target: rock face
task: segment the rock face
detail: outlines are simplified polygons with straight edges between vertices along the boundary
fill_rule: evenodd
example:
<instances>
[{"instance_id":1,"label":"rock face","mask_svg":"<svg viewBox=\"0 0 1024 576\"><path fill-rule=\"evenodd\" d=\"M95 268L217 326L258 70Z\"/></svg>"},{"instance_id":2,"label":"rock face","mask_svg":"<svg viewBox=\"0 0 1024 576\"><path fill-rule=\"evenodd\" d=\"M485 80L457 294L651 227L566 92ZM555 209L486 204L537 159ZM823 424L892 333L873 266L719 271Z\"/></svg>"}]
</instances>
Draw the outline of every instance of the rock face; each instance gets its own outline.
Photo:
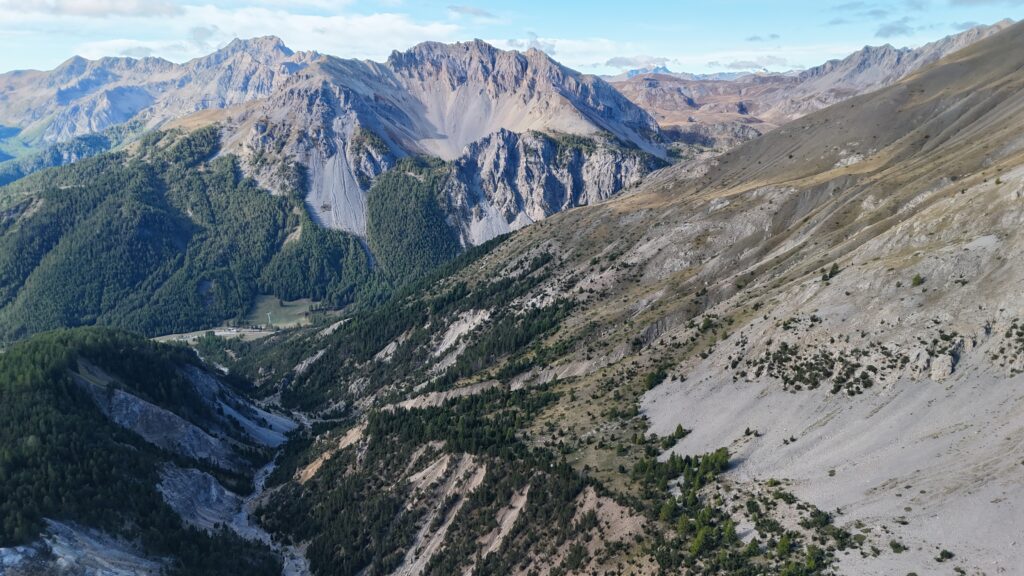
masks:
<instances>
[{"instance_id":1,"label":"rock face","mask_svg":"<svg viewBox=\"0 0 1024 576\"><path fill-rule=\"evenodd\" d=\"M563 210L604 200L621 190L636 185L642 177L658 166L656 159L648 155L595 140L552 137L536 132L522 134L501 130L467 147L465 154L455 162L445 191L464 245L475 245Z\"/></svg>"},{"instance_id":2,"label":"rock face","mask_svg":"<svg viewBox=\"0 0 1024 576\"><path fill-rule=\"evenodd\" d=\"M95 530L72 524L47 520L46 536L29 545L12 548L0 548L0 574L20 575L39 574L72 574L84 576L159 576L168 570L166 563L148 557L132 543Z\"/></svg>"},{"instance_id":3,"label":"rock face","mask_svg":"<svg viewBox=\"0 0 1024 576\"><path fill-rule=\"evenodd\" d=\"M191 460L211 463L226 470L243 471L251 468L251 463L238 447L245 446L279 447L285 441L287 433L295 429L297 424L284 416L266 411L245 400L209 372L194 366L181 366L181 373L202 398L210 413L217 415L209 421L194 421L169 409L155 404L117 386L116 379L89 362L79 361L79 371L72 373L72 378L87 391L102 413L115 424L133 432L149 443L167 452Z\"/></svg>"}]
</instances>

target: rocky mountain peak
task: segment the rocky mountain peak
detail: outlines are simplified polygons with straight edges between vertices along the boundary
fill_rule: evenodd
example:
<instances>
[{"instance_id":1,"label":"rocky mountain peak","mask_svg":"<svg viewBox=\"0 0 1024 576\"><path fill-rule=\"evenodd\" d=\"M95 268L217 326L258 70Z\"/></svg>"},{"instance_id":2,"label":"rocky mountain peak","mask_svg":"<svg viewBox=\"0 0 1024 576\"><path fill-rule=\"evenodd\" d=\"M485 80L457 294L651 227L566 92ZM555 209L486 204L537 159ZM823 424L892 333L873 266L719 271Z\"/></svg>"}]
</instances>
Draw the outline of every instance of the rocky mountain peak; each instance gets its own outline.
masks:
<instances>
[{"instance_id":1,"label":"rocky mountain peak","mask_svg":"<svg viewBox=\"0 0 1024 576\"><path fill-rule=\"evenodd\" d=\"M231 53L244 52L254 56L259 55L272 55L276 57L291 57L294 53L291 49L286 46L282 39L276 36L270 35L266 36L243 39L235 38L221 51Z\"/></svg>"},{"instance_id":2,"label":"rocky mountain peak","mask_svg":"<svg viewBox=\"0 0 1024 576\"><path fill-rule=\"evenodd\" d=\"M483 60L493 62L497 54L502 51L480 39L464 42L458 42L449 44L431 41L419 43L405 51L394 50L387 60L388 66L395 70L421 65L426 62Z\"/></svg>"}]
</instances>

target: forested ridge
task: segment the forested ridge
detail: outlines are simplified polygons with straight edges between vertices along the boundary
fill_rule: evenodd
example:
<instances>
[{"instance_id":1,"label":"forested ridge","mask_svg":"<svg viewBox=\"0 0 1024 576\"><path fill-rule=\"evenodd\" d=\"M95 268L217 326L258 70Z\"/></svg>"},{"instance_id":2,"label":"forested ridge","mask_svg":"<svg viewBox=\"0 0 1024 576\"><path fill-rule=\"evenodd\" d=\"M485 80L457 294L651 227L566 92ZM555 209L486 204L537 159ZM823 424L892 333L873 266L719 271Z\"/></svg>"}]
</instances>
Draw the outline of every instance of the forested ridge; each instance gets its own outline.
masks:
<instances>
[{"instance_id":1,"label":"forested ridge","mask_svg":"<svg viewBox=\"0 0 1024 576\"><path fill-rule=\"evenodd\" d=\"M113 424L102 414L84 388L71 377L79 361L85 359L112 374L129 392L181 413L202 412L202 405L176 375L174 367L196 361L188 351L157 345L135 336L98 327L42 334L15 345L0 355L0 421L15 424L0 427L0 547L33 542L44 528L44 518L95 528L138 542L149 556L170 558L169 572L175 574L259 574L279 574L278 561L268 550L223 530L210 534L185 526L177 514L166 505L156 487L160 462L169 457L128 430Z\"/></svg>"},{"instance_id":2,"label":"forested ridge","mask_svg":"<svg viewBox=\"0 0 1024 576\"><path fill-rule=\"evenodd\" d=\"M61 168L47 170L0 189L1 196L18 200L0 216L0 330L10 339L57 327L97 324L125 327L148 335L185 331L243 318L258 293L265 292L285 299L310 298L335 307L351 302L359 287L371 287L369 257L356 240L347 234L316 228L303 213L297 198L273 196L242 175L236 158L218 155L219 129L211 126L189 134L156 132L145 135L135 152L108 153ZM299 236L295 242L285 241L293 232Z\"/></svg>"},{"instance_id":3,"label":"forested ridge","mask_svg":"<svg viewBox=\"0 0 1024 576\"><path fill-rule=\"evenodd\" d=\"M445 164L438 160L429 158L410 158L402 161L392 170L380 175L368 193L367 205L368 215L368 235L371 248L378 258L385 275L394 282L401 283L422 276L437 266L454 258L461 249L456 231L448 222L440 194L448 174Z\"/></svg>"},{"instance_id":4,"label":"forested ridge","mask_svg":"<svg viewBox=\"0 0 1024 576\"><path fill-rule=\"evenodd\" d=\"M30 170L48 166L67 156L84 158L72 164L43 170L0 187L0 335L8 341L53 328L94 324L128 328L149 335L183 332L244 319L258 294L268 294L286 300L311 299L321 308L340 308L356 302L380 302L391 292L426 276L463 252L456 232L450 223L439 191L448 173L445 163L429 158L409 158L377 179L368 193L368 228L366 240L315 225L303 204L306 182L301 164L282 165L290 191L275 196L244 176L237 157L219 154L220 130L212 125L190 133L152 131L122 150L95 155L121 141L129 129L78 139L46 152L53 157ZM0 165L0 170L14 170L14 160ZM25 167L35 156L17 161Z\"/></svg>"},{"instance_id":5,"label":"forested ridge","mask_svg":"<svg viewBox=\"0 0 1024 576\"><path fill-rule=\"evenodd\" d=\"M137 120L113 126L99 133L79 136L66 141L58 142L18 157L5 159L0 151L0 187L36 172L47 168L65 165L88 158L118 147L138 136L143 129L143 123Z\"/></svg>"}]
</instances>

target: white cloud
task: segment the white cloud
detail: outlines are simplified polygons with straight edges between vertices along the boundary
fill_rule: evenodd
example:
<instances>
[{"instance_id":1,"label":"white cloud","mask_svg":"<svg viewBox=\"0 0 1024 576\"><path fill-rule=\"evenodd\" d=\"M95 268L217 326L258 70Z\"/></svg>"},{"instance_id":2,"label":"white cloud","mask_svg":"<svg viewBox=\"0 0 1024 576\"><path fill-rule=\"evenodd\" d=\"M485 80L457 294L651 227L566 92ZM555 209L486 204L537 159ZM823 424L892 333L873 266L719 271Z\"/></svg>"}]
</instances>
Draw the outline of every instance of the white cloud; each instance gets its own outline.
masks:
<instances>
[{"instance_id":1,"label":"white cloud","mask_svg":"<svg viewBox=\"0 0 1024 576\"><path fill-rule=\"evenodd\" d=\"M181 13L181 8L169 0L0 0L0 10L28 13L37 13L61 16L83 16L92 18L114 16L125 16L142 17L174 15Z\"/></svg>"},{"instance_id":2,"label":"white cloud","mask_svg":"<svg viewBox=\"0 0 1024 576\"><path fill-rule=\"evenodd\" d=\"M244 8L230 11L210 6L187 7L184 19L193 25L208 25L214 22L219 28L218 38L223 43L234 37L243 38L266 35L280 36L291 48L299 50L313 50L344 57L383 59L394 49L402 49L426 40L451 41L457 38L460 27L448 22L417 22L407 15L396 13L317 15L292 14L286 11L261 8Z\"/></svg>"},{"instance_id":3,"label":"white cloud","mask_svg":"<svg viewBox=\"0 0 1024 576\"><path fill-rule=\"evenodd\" d=\"M494 19L495 15L485 10L473 6L463 5L449 5L448 10L456 15L469 16L485 19Z\"/></svg>"},{"instance_id":4,"label":"white cloud","mask_svg":"<svg viewBox=\"0 0 1024 576\"><path fill-rule=\"evenodd\" d=\"M313 50L343 57L383 60L395 49L404 49L426 40L450 42L460 39L461 26L451 21L418 21L406 14L391 12L364 14L336 13L332 14L298 13L282 7L276 8L269 4L279 0L259 0L267 5L226 8L210 5L182 5L176 13L146 18L137 10L128 10L131 0L122 3L123 12L107 12L102 19L96 11L104 2L88 0L92 8L73 11L11 9L12 0L0 0L0 21L5 29L37 31L43 37L58 33L82 40L72 45L74 53L90 58L120 55L156 55L175 61L183 61L206 54L236 38L275 35L281 37L288 46L296 50ZM55 1L42 3L55 8ZM305 0L307 6L320 0Z\"/></svg>"},{"instance_id":5,"label":"white cloud","mask_svg":"<svg viewBox=\"0 0 1024 576\"><path fill-rule=\"evenodd\" d=\"M732 70L759 70L773 68L779 69L780 68L791 67L786 59L780 56L768 55L762 55L752 59L727 61L729 62L713 61L708 62L708 66L712 68Z\"/></svg>"},{"instance_id":6,"label":"white cloud","mask_svg":"<svg viewBox=\"0 0 1024 576\"><path fill-rule=\"evenodd\" d=\"M568 67L582 71L600 73L619 70L604 63L623 54L636 53L641 51L639 47L631 43L623 43L603 38L586 38L576 39L541 37L529 32L526 38L520 38L505 40L489 40L491 44L504 49L526 50L532 47L543 51Z\"/></svg>"},{"instance_id":7,"label":"white cloud","mask_svg":"<svg viewBox=\"0 0 1024 576\"><path fill-rule=\"evenodd\" d=\"M506 49L521 50L536 49L544 52L553 57L557 52L557 44L560 40L541 38L533 32L528 32L526 39L510 39L503 41L492 41L491 43L500 48Z\"/></svg>"},{"instance_id":8,"label":"white cloud","mask_svg":"<svg viewBox=\"0 0 1024 576\"><path fill-rule=\"evenodd\" d=\"M616 56L604 62L605 66L626 70L630 69L653 68L661 66L665 66L671 62L670 58L647 56Z\"/></svg>"}]
</instances>

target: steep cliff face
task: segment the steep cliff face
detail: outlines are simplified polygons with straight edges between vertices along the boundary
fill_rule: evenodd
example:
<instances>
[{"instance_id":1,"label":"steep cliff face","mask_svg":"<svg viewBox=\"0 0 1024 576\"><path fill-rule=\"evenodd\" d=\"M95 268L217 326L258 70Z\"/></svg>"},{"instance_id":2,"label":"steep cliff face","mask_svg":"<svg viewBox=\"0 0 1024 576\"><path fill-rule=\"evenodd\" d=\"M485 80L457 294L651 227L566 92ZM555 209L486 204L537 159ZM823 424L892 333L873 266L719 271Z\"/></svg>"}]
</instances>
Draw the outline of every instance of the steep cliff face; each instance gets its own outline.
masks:
<instances>
[{"instance_id":1,"label":"steep cliff face","mask_svg":"<svg viewBox=\"0 0 1024 576\"><path fill-rule=\"evenodd\" d=\"M327 82L320 82L295 87L271 97L257 109L243 113L241 121L226 128L226 152L239 154L244 160L247 171L272 191L303 195L310 216L321 225L362 235L366 233L366 192L379 174L391 168L398 159L407 155L400 146L386 140L364 126L364 122L377 123L362 94Z\"/></svg>"},{"instance_id":2,"label":"steep cliff face","mask_svg":"<svg viewBox=\"0 0 1024 576\"><path fill-rule=\"evenodd\" d=\"M501 130L467 147L465 154L454 163L445 193L463 244L475 245L566 209L598 202L638 183L645 174L662 165L656 158L618 145L606 138L585 138L562 135L552 136L536 132L522 134Z\"/></svg>"},{"instance_id":3,"label":"steep cliff face","mask_svg":"<svg viewBox=\"0 0 1024 576\"><path fill-rule=\"evenodd\" d=\"M461 155L463 147L503 128L520 133L533 129L585 135L608 132L625 141L632 142L651 152L658 152L650 140L657 132L657 126L650 117L597 77L579 74L557 63L544 53L534 49L523 53L499 50L481 41L454 44L424 43L402 53L393 53L386 64L398 80L423 109L422 118L437 135L425 132L415 136L423 152L449 160Z\"/></svg>"}]
</instances>

